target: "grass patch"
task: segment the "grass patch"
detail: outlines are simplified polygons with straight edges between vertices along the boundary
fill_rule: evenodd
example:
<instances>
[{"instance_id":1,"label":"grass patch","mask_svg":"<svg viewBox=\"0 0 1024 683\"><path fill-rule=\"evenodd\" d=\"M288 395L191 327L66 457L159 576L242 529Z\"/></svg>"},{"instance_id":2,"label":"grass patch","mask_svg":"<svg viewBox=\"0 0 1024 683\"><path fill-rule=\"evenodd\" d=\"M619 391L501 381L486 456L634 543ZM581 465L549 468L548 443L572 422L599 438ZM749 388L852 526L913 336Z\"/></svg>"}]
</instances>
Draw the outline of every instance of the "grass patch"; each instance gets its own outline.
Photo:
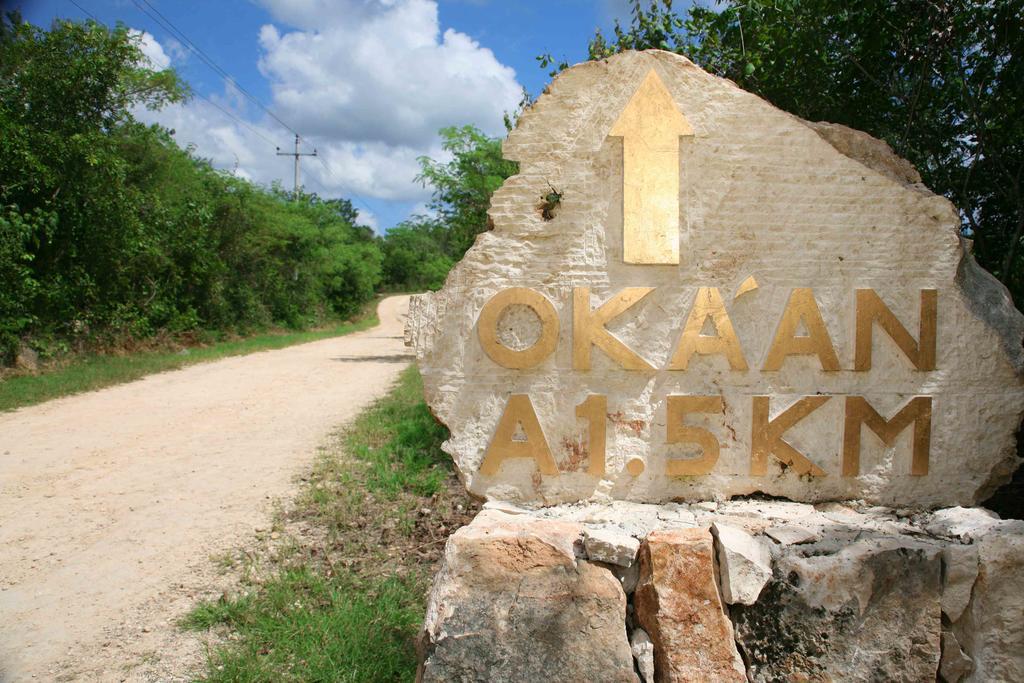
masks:
<instances>
[{"instance_id":1,"label":"grass patch","mask_svg":"<svg viewBox=\"0 0 1024 683\"><path fill-rule=\"evenodd\" d=\"M336 435L321 453L298 498L280 514L281 538L265 546L254 563L263 569L244 575L237 593L196 605L182 626L196 630L214 629L224 636L221 645L210 651L204 681L413 681L416 661L414 641L422 620L429 583L449 533L468 521L478 508L461 486L440 446L448 432L433 419L422 400L422 383L416 367L408 368L390 393L357 418L349 429Z\"/></svg>"},{"instance_id":2,"label":"grass patch","mask_svg":"<svg viewBox=\"0 0 1024 683\"><path fill-rule=\"evenodd\" d=\"M155 373L227 357L280 348L342 335L369 328L377 324L376 301L371 309L356 319L313 330L264 333L241 339L214 343L207 346L188 348L177 351L145 351L122 355L93 354L76 357L68 365L34 374L12 375L0 380L0 412L7 411L64 396L98 389L130 381Z\"/></svg>"}]
</instances>

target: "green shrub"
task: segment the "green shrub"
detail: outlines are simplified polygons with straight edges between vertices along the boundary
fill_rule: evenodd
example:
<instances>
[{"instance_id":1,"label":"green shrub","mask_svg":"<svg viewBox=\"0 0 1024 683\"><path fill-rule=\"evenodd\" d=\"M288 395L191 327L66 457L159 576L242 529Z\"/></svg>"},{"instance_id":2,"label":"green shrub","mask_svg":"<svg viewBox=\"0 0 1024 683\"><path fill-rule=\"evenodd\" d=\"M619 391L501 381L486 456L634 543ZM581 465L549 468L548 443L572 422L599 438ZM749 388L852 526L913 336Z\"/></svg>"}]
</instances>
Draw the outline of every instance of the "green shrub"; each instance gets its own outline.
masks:
<instances>
[{"instance_id":1,"label":"green shrub","mask_svg":"<svg viewBox=\"0 0 1024 683\"><path fill-rule=\"evenodd\" d=\"M93 22L56 21L49 32L20 22L15 14L0 20L0 272L5 286L0 294L0 355L9 359L20 338L71 340L72 345L118 343L160 335L205 330L245 332L272 324L301 328L329 317L354 315L372 297L381 277L383 254L369 230L356 225L356 212L348 201L286 195L279 188L265 189L221 171L177 146L167 130L135 121L130 109L137 105L158 106L187 97L187 90L172 71L154 71L137 66L143 61L137 38L121 25L113 30Z\"/></svg>"}]
</instances>

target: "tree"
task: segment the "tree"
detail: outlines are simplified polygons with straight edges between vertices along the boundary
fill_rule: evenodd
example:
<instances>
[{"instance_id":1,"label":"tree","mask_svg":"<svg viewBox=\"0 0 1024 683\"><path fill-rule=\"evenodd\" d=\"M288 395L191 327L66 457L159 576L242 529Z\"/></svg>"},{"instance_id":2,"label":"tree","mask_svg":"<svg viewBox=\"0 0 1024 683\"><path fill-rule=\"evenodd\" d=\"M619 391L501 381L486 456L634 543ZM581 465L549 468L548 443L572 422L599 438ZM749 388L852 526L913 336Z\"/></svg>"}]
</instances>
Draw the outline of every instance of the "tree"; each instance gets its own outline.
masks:
<instances>
[{"instance_id":1,"label":"tree","mask_svg":"<svg viewBox=\"0 0 1024 683\"><path fill-rule=\"evenodd\" d=\"M440 289L449 271L456 261L442 247L446 242L445 228L434 220L420 216L389 229L382 245L384 256L383 266L385 282L396 288L413 291L425 289L434 290Z\"/></svg>"},{"instance_id":2,"label":"tree","mask_svg":"<svg viewBox=\"0 0 1024 683\"><path fill-rule=\"evenodd\" d=\"M95 23L55 22L49 32L29 25L10 15L0 23L0 279L0 357L9 357L18 343L27 340L37 345L110 346L162 334L244 331L272 324L303 326L330 317L351 315L372 298L381 278L382 254L370 228L356 224L357 213L348 200L305 195L295 198L277 188L266 189L222 171L175 144L169 130L136 122L130 111L138 105L158 106L187 97L187 88L172 71L154 71L146 67L137 36L120 26L112 30Z\"/></svg>"},{"instance_id":3,"label":"tree","mask_svg":"<svg viewBox=\"0 0 1024 683\"><path fill-rule=\"evenodd\" d=\"M1021 187L1024 159L1024 0L866 0L853 4L839 0L751 0L708 7L693 5L685 16L674 12L671 0L634 1L629 28L616 24L610 38L598 32L588 46L590 59L601 59L622 50L656 48L681 53L712 73L730 79L785 110L809 120L827 120L863 130L889 143L895 152L914 163L928 187L948 197L961 211L964 234L974 238L977 260L1008 285L1019 307L1024 303L1024 194ZM541 66L567 67L542 55Z\"/></svg>"},{"instance_id":4,"label":"tree","mask_svg":"<svg viewBox=\"0 0 1024 683\"><path fill-rule=\"evenodd\" d=\"M442 236L442 251L458 261L475 240L476 235L488 229L487 213L491 196L502 184L504 180L518 171L518 164L503 159L500 139L488 137L473 126L443 128L440 132L443 142L441 147L453 157L449 162L441 162L425 157L420 157L421 172L417 179L425 185L433 187L433 195L429 207L436 215L436 220L446 228Z\"/></svg>"},{"instance_id":5,"label":"tree","mask_svg":"<svg viewBox=\"0 0 1024 683\"><path fill-rule=\"evenodd\" d=\"M140 225L121 150L125 130L132 122L130 108L135 105L158 106L185 98L187 90L172 71L157 72L144 67L138 38L121 25L112 31L94 22L80 23L57 21L49 33L22 21L16 13L0 18L0 236L6 271L13 267L21 283L16 300L4 301L0 316L0 344L9 350L16 336L39 318L88 325L88 312L114 291L125 296L124 255L139 248ZM6 260L14 253L15 265Z\"/></svg>"},{"instance_id":6,"label":"tree","mask_svg":"<svg viewBox=\"0 0 1024 683\"><path fill-rule=\"evenodd\" d=\"M500 138L490 138L473 126L443 128L440 132L443 148L452 158L444 162L425 157L418 159L422 170L417 180L434 191L428 207L433 215L414 217L388 231L380 244L384 254L384 280L388 287L402 290L439 289L451 268L472 245L477 235L490 228L487 213L492 195L507 178L518 171L518 164L503 159ZM506 116L506 127L512 127L516 115Z\"/></svg>"}]
</instances>

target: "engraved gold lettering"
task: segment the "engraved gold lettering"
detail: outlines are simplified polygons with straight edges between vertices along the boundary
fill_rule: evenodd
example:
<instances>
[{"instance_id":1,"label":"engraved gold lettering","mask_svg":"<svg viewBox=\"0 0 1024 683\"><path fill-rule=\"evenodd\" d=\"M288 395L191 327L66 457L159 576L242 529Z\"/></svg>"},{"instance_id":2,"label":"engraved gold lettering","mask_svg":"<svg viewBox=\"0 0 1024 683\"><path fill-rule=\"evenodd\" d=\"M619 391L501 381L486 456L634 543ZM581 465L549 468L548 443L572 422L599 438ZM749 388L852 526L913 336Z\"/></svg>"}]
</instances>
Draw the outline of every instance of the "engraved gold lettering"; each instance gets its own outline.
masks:
<instances>
[{"instance_id":1,"label":"engraved gold lettering","mask_svg":"<svg viewBox=\"0 0 1024 683\"><path fill-rule=\"evenodd\" d=\"M477 327L478 336L481 346L490 359L503 367L517 369L531 368L539 364L553 352L557 346L559 331L559 321L554 306L545 296L529 288L514 287L500 291L485 304L479 315ZM517 304L527 306L537 315L541 323L541 333L539 339L529 348L518 350L511 349L500 342L497 335L497 325L501 315L508 307Z\"/></svg>"},{"instance_id":2,"label":"engraved gold lettering","mask_svg":"<svg viewBox=\"0 0 1024 683\"><path fill-rule=\"evenodd\" d=\"M607 397L603 395L589 395L586 400L577 406L575 410L577 418L588 420L588 439L587 446L589 454L588 471L590 475L601 477L605 472L606 438Z\"/></svg>"},{"instance_id":3,"label":"engraved gold lettering","mask_svg":"<svg viewBox=\"0 0 1024 683\"><path fill-rule=\"evenodd\" d=\"M632 264L679 264L679 187L680 136L693 136L693 131L655 71L651 68L608 133L623 138L623 261Z\"/></svg>"},{"instance_id":4,"label":"engraved gold lettering","mask_svg":"<svg viewBox=\"0 0 1024 683\"><path fill-rule=\"evenodd\" d=\"M666 461L666 474L670 476L695 476L708 474L719 460L720 446L714 434L705 429L684 424L685 416L690 413L724 413L724 402L722 396L692 396L670 395L667 399L667 440L668 444L689 443L699 445L703 451L700 457L688 459L671 458Z\"/></svg>"},{"instance_id":5,"label":"engraved gold lettering","mask_svg":"<svg viewBox=\"0 0 1024 683\"><path fill-rule=\"evenodd\" d=\"M502 462L508 459L519 458L532 458L543 475L558 475L558 470L531 401L527 395L515 394L509 397L508 403L499 421L491 442L480 465L480 474L492 476L498 473ZM514 438L517 426L521 426L526 440L518 440Z\"/></svg>"},{"instance_id":6,"label":"engraved gold lettering","mask_svg":"<svg viewBox=\"0 0 1024 683\"><path fill-rule=\"evenodd\" d=\"M770 396L754 396L751 441L751 464L750 475L755 476L764 476L767 472L768 456L774 456L791 467L797 474L810 474L814 476L824 476L824 471L808 459L782 438L785 432L829 400L830 396L810 396L802 398L773 419L769 419Z\"/></svg>"},{"instance_id":7,"label":"engraved gold lettering","mask_svg":"<svg viewBox=\"0 0 1024 683\"><path fill-rule=\"evenodd\" d=\"M573 368L577 370L589 370L591 366L591 347L596 346L627 370L653 370L651 365L605 329L605 325L649 294L654 289L647 287L632 287L623 289L595 310L591 309L589 288L585 287L574 288L573 319Z\"/></svg>"},{"instance_id":8,"label":"engraved gold lettering","mask_svg":"<svg viewBox=\"0 0 1024 683\"><path fill-rule=\"evenodd\" d=\"M928 396L918 396L911 399L887 421L862 396L848 396L846 400L842 468L842 476L847 477L859 476L860 470L861 426L866 426L887 446L892 447L897 436L913 423L911 474L917 476L927 475L929 464L932 406L932 398Z\"/></svg>"},{"instance_id":9,"label":"engraved gold lettering","mask_svg":"<svg viewBox=\"0 0 1024 683\"><path fill-rule=\"evenodd\" d=\"M812 292L811 288L796 288L792 292L780 322L763 367L764 371L778 371L787 357L791 355L817 355L823 370L827 372L839 371L840 367L830 336ZM808 332L808 336L796 336L801 320Z\"/></svg>"},{"instance_id":10,"label":"engraved gold lettering","mask_svg":"<svg viewBox=\"0 0 1024 683\"><path fill-rule=\"evenodd\" d=\"M731 369L746 371L748 367L739 341L727 312L718 288L710 287L700 287L698 291L675 352L668 367L669 370L686 370L693 354L706 355L720 354L726 357ZM700 334L709 317L716 331L714 336Z\"/></svg>"},{"instance_id":11,"label":"engraved gold lettering","mask_svg":"<svg viewBox=\"0 0 1024 683\"><path fill-rule=\"evenodd\" d=\"M927 289L920 291L919 335L917 343L907 330L873 289L858 289L856 293L856 321L854 370L859 371L871 370L873 343L872 337L873 325L876 321L914 366L919 371L930 371L936 369L937 295L937 290Z\"/></svg>"}]
</instances>

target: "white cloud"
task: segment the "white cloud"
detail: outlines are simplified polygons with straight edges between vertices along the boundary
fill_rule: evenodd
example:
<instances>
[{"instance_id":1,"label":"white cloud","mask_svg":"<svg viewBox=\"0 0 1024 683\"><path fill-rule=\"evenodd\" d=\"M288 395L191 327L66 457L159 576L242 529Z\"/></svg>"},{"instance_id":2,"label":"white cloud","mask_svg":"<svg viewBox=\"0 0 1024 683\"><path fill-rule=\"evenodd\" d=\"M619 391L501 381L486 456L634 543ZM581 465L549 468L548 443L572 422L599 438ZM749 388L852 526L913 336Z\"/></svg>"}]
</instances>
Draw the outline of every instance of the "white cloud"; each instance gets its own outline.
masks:
<instances>
[{"instance_id":1,"label":"white cloud","mask_svg":"<svg viewBox=\"0 0 1024 683\"><path fill-rule=\"evenodd\" d=\"M279 143L283 152L292 150L287 131L268 123L238 124L242 116L229 91L224 96L210 98L215 105L200 99L183 104L171 105L157 112L138 107L134 115L141 121L160 124L174 130L176 142L183 147L192 146L198 156L209 159L216 167L231 171L242 177L267 184L279 179L287 189L292 186L292 158L278 155L269 141ZM416 158L423 154L442 159L445 153L435 144L424 149L380 143L359 143L343 140L317 142L319 158L302 157L299 180L308 190L330 195L357 196L392 201L422 201L430 192L414 180L420 169Z\"/></svg>"},{"instance_id":2,"label":"white cloud","mask_svg":"<svg viewBox=\"0 0 1024 683\"><path fill-rule=\"evenodd\" d=\"M410 212L410 216L423 216L429 218L434 218L438 215L437 212L430 207L427 201L420 201L414 205Z\"/></svg>"},{"instance_id":3,"label":"white cloud","mask_svg":"<svg viewBox=\"0 0 1024 683\"><path fill-rule=\"evenodd\" d=\"M366 226L370 228L376 233L378 233L380 229L379 225L379 221L376 215L366 209L358 208L357 211L357 223L360 225Z\"/></svg>"},{"instance_id":4,"label":"white cloud","mask_svg":"<svg viewBox=\"0 0 1024 683\"><path fill-rule=\"evenodd\" d=\"M147 66L157 70L162 70L168 68L171 63L171 59L166 53L160 43L149 32L134 30L128 32L134 37L139 38L139 46L144 56L148 63Z\"/></svg>"},{"instance_id":5,"label":"white cloud","mask_svg":"<svg viewBox=\"0 0 1024 683\"><path fill-rule=\"evenodd\" d=\"M210 159L216 167L232 171L237 171L239 175L265 182L284 175L279 169L272 168L267 157L268 144L251 130L243 126L208 102L196 99L186 104L176 104L154 112L140 107L133 112L138 119L148 123L158 123L175 131L175 138L182 147L193 146L197 156ZM225 109L231 111L228 104L221 98L214 98L215 102ZM270 132L255 126L262 135Z\"/></svg>"},{"instance_id":6,"label":"white cloud","mask_svg":"<svg viewBox=\"0 0 1024 683\"><path fill-rule=\"evenodd\" d=\"M421 149L403 146L392 146L382 143L357 143L342 141L329 143L322 151L325 160L317 171L324 171L323 179L328 182L340 182L356 193L388 200L407 201L421 200L430 192L414 181L420 169L417 158L424 153L434 157L440 156L442 149L431 147Z\"/></svg>"},{"instance_id":7,"label":"white cloud","mask_svg":"<svg viewBox=\"0 0 1024 683\"><path fill-rule=\"evenodd\" d=\"M188 49L183 44L171 37L167 37L164 43L166 50L174 63L180 64L186 61L190 53Z\"/></svg>"},{"instance_id":8,"label":"white cloud","mask_svg":"<svg viewBox=\"0 0 1024 683\"><path fill-rule=\"evenodd\" d=\"M473 124L493 135L504 134L502 114L517 107L521 91L513 70L499 63L492 52L456 30L441 31L435 0L259 0L281 24L293 29L263 26L258 37L262 52L258 67L270 83L273 99L267 106L304 136L306 144L316 147L322 159L302 158L301 180L308 190L335 195L421 205L431 193L414 180L419 171L418 157L446 158L436 132L441 126ZM280 178L287 189L292 185L291 159L275 155L274 144L290 152L292 135L267 117L246 126L199 98L183 105L173 105L158 112L138 111L138 118L173 128L179 145L194 145L196 155L211 159L215 166L265 184ZM144 53L155 64L169 65L168 51L178 61L179 47L168 42L166 51L151 35L141 32ZM239 118L248 110L238 92L226 85L223 94L209 98ZM378 229L378 217L366 210L360 219Z\"/></svg>"},{"instance_id":9,"label":"white cloud","mask_svg":"<svg viewBox=\"0 0 1024 683\"><path fill-rule=\"evenodd\" d=\"M399 0L393 3L369 2L315 2L311 0L262 0L274 15L301 28L284 34L271 24L262 28L259 41L264 51L259 66L271 83L276 111L305 134L357 141L379 141L394 145L425 145L434 139L439 127L473 123L492 135L503 132L503 112L515 110L522 93L513 69L499 63L492 52L463 33L450 29L440 32L437 3L431 0Z\"/></svg>"}]
</instances>

